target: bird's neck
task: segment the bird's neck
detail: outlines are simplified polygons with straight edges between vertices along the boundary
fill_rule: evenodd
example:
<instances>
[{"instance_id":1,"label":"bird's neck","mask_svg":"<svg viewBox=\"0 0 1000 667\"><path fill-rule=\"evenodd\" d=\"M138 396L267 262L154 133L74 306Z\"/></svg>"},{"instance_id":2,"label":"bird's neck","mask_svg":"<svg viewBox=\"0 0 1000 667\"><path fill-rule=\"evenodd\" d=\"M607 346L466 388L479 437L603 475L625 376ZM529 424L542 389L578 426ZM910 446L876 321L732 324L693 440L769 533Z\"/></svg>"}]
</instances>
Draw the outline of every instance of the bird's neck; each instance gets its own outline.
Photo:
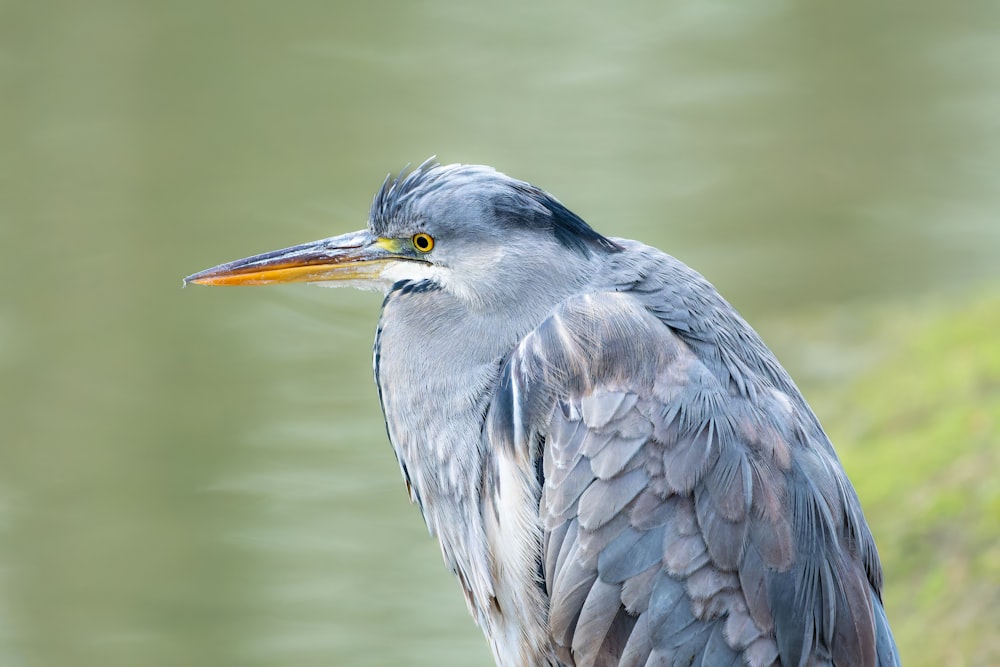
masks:
<instances>
[{"instance_id":1,"label":"bird's neck","mask_svg":"<svg viewBox=\"0 0 1000 667\"><path fill-rule=\"evenodd\" d=\"M493 564L485 507L497 483L496 456L484 434L485 419L496 394L502 364L524 337L541 323L566 298L585 289L601 259L598 255L574 255L558 266L533 264L530 257L509 259L507 271L490 273L488 280L456 270L444 283L424 282L399 283L390 290L384 303L375 348L376 379L390 438L413 501L419 505L429 529L438 538L446 564L458 576L472 615L488 636L519 634L518 627L496 629L496 602L513 585L503 577L519 577L534 583L538 568L517 563L515 574ZM521 495L524 515L537 516L538 489ZM505 664L537 664L538 659L508 659ZM540 603L531 605L536 615L543 613ZM524 618L525 626L543 627L541 620L533 624ZM545 637L538 637L532 644L540 647Z\"/></svg>"},{"instance_id":2,"label":"bird's neck","mask_svg":"<svg viewBox=\"0 0 1000 667\"><path fill-rule=\"evenodd\" d=\"M446 563L459 577L474 617L493 593L479 504L487 446L481 437L482 424L497 381L500 365L515 343L515 332L498 329L492 316L461 310L461 304L446 293L427 286L398 287L386 297L375 346L375 371L388 433L413 501L419 506L430 531L439 539Z\"/></svg>"}]
</instances>

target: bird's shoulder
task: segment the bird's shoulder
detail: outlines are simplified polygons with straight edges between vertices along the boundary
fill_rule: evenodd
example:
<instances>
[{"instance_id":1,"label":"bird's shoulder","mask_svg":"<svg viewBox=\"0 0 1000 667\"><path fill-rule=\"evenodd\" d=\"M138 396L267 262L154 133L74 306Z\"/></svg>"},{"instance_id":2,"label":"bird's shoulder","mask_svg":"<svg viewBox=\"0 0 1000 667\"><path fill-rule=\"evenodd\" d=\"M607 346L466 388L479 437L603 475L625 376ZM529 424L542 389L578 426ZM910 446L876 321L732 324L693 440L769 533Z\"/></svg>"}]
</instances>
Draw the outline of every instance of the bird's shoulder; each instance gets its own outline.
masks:
<instances>
[{"instance_id":1,"label":"bird's shoulder","mask_svg":"<svg viewBox=\"0 0 1000 667\"><path fill-rule=\"evenodd\" d=\"M835 663L865 665L896 655L878 597L881 580L877 555L852 487L807 406L787 388L751 366L734 369L745 376L737 383L710 347L724 344L674 327L664 313L675 312L661 294L651 300L634 284L569 297L520 342L501 369L500 383L486 425L490 440L502 453L533 459L538 473L542 579L549 604L549 625L554 647L565 664L644 664L651 655L688 664L775 664ZM701 302L677 306L697 310Z\"/></svg>"}]
</instances>

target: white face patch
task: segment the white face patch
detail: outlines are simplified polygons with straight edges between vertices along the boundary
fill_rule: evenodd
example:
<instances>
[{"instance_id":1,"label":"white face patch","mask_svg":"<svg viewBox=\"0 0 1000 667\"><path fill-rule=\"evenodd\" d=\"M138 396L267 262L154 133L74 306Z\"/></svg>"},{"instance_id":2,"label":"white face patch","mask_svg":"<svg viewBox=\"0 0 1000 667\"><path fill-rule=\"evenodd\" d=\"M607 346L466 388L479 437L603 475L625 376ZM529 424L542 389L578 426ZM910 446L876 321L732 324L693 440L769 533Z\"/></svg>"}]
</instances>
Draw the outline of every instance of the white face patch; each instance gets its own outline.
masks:
<instances>
[{"instance_id":1,"label":"white face patch","mask_svg":"<svg viewBox=\"0 0 1000 667\"><path fill-rule=\"evenodd\" d=\"M427 280L444 283L450 271L434 265L412 261L396 261L387 264L380 274L379 278L384 284L384 291L388 291L393 284L402 280L417 282Z\"/></svg>"},{"instance_id":2,"label":"white face patch","mask_svg":"<svg viewBox=\"0 0 1000 667\"><path fill-rule=\"evenodd\" d=\"M388 292L392 285L401 280L416 282L425 281L430 281L439 285L446 291L461 299L471 303L476 302L476 296L467 286L465 281L457 279L458 277L452 269L436 265L410 261L398 261L386 265L378 278L384 283L380 286L384 293Z\"/></svg>"}]
</instances>

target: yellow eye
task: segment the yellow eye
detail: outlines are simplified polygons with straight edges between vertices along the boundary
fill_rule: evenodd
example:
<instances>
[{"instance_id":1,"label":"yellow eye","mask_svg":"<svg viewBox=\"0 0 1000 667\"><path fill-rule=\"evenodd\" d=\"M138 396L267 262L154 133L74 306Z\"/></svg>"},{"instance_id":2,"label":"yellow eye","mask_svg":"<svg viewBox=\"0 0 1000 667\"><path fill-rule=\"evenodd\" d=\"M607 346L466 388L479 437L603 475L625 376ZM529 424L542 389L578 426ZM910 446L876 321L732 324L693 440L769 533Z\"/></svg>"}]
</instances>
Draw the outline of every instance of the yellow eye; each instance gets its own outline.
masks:
<instances>
[{"instance_id":1,"label":"yellow eye","mask_svg":"<svg viewBox=\"0 0 1000 667\"><path fill-rule=\"evenodd\" d=\"M434 238L425 233L417 233L412 238L413 245L419 252L426 253L431 251L434 246Z\"/></svg>"}]
</instances>

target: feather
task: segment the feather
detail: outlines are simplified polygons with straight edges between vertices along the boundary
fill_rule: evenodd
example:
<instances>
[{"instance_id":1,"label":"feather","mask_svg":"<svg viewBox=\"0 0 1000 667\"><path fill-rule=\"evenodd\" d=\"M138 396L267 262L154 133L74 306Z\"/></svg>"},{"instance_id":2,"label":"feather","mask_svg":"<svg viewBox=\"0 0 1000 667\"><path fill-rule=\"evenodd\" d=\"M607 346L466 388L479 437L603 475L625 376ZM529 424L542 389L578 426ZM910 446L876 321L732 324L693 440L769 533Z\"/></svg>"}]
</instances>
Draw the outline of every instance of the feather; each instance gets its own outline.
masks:
<instances>
[{"instance_id":1,"label":"feather","mask_svg":"<svg viewBox=\"0 0 1000 667\"><path fill-rule=\"evenodd\" d=\"M723 374L666 335L660 352L651 353L643 370L629 365L632 381L614 364L628 343L606 341L618 327L586 325L582 312L561 314L557 327L531 343L539 358L520 362L531 374L572 357L569 376L539 375L563 388L554 390L557 409L521 410L549 416L552 427L534 426L544 441L541 516L549 536L544 538L544 575L549 595L549 623L556 656L570 656L578 665L733 664L771 665L780 655L791 662L831 660L831 644L840 645L836 655L866 663L875 640L842 638L865 633L878 620L864 595L867 587L845 582L864 582L872 556L850 494L812 424L794 422L802 413L746 378L734 383L730 373L744 373L750 366L730 359ZM607 315L618 306L597 294L586 298L586 312ZM644 317L623 307L635 330L648 326ZM640 378L658 363L667 363L648 382ZM564 350L550 349L567 338L574 342ZM858 614L854 609L864 597L868 611ZM791 422L769 423L772 414ZM850 549L842 552L838 535Z\"/></svg>"},{"instance_id":2,"label":"feather","mask_svg":"<svg viewBox=\"0 0 1000 667\"><path fill-rule=\"evenodd\" d=\"M597 661L601 647L621 606L621 585L597 580L593 585L581 609L572 640L572 648L576 657L576 667L592 667Z\"/></svg>"},{"instance_id":3,"label":"feather","mask_svg":"<svg viewBox=\"0 0 1000 667\"><path fill-rule=\"evenodd\" d=\"M581 442L580 452L587 457L593 457L603 451L610 444L617 441L617 437L615 433L610 430L603 431L588 427L585 439Z\"/></svg>"},{"instance_id":4,"label":"feather","mask_svg":"<svg viewBox=\"0 0 1000 667\"><path fill-rule=\"evenodd\" d=\"M665 502L663 498L649 489L645 489L637 498L630 510L629 519L632 526L638 529L643 530L662 525L674 518L675 510L675 504Z\"/></svg>"},{"instance_id":5,"label":"feather","mask_svg":"<svg viewBox=\"0 0 1000 667\"><path fill-rule=\"evenodd\" d=\"M662 569L658 562L646 570L627 579L622 586L622 602L629 613L639 615L646 611L654 581Z\"/></svg>"},{"instance_id":6,"label":"feather","mask_svg":"<svg viewBox=\"0 0 1000 667\"><path fill-rule=\"evenodd\" d=\"M648 484L648 477L644 470L640 468L609 480L596 480L588 486L580 498L579 515L581 526L592 530L600 527L622 511Z\"/></svg>"},{"instance_id":7,"label":"feather","mask_svg":"<svg viewBox=\"0 0 1000 667\"><path fill-rule=\"evenodd\" d=\"M748 610L756 625L764 631L769 632L773 629L774 623L766 582L769 569L761 558L756 546L751 543L745 551L743 560L738 571L741 588Z\"/></svg>"},{"instance_id":8,"label":"feather","mask_svg":"<svg viewBox=\"0 0 1000 667\"><path fill-rule=\"evenodd\" d=\"M648 441L646 436L640 436L629 439L617 439L612 446L606 447L590 460L590 464L595 476L602 480L608 480L624 470L630 462Z\"/></svg>"},{"instance_id":9,"label":"feather","mask_svg":"<svg viewBox=\"0 0 1000 667\"><path fill-rule=\"evenodd\" d=\"M652 644L658 647L664 644L663 639L670 636L678 629L684 627L694 620L690 612L689 606L682 582L664 572L660 572L656 579L650 595L649 606L644 616L648 616L648 620Z\"/></svg>"},{"instance_id":10,"label":"feather","mask_svg":"<svg viewBox=\"0 0 1000 667\"><path fill-rule=\"evenodd\" d=\"M593 393L581 399L580 404L584 421L590 429L602 429L614 417L620 406L624 403L626 396L625 392L613 392L605 391L598 393Z\"/></svg>"},{"instance_id":11,"label":"feather","mask_svg":"<svg viewBox=\"0 0 1000 667\"><path fill-rule=\"evenodd\" d=\"M573 558L569 558L565 568L558 573L554 584L551 588L550 601L549 630L554 640L563 645L571 646L573 632L583 604L597 575L596 571Z\"/></svg>"},{"instance_id":12,"label":"feather","mask_svg":"<svg viewBox=\"0 0 1000 667\"><path fill-rule=\"evenodd\" d=\"M753 495L751 469L745 453L745 446L737 441L721 439L719 456L710 472L705 476L704 487L716 512L721 518L731 522L743 522L747 517Z\"/></svg>"},{"instance_id":13,"label":"feather","mask_svg":"<svg viewBox=\"0 0 1000 667\"><path fill-rule=\"evenodd\" d=\"M707 426L694 437L682 438L674 447L666 449L664 453L664 461L665 479L674 492L685 495L691 493L705 472L718 454L715 442Z\"/></svg>"},{"instance_id":14,"label":"feather","mask_svg":"<svg viewBox=\"0 0 1000 667\"><path fill-rule=\"evenodd\" d=\"M695 505L698 522L704 536L704 540L712 560L725 570L736 570L745 548L748 526L746 521L733 522L725 519L718 511L707 485L702 484L695 490Z\"/></svg>"},{"instance_id":15,"label":"feather","mask_svg":"<svg viewBox=\"0 0 1000 667\"><path fill-rule=\"evenodd\" d=\"M567 541L567 537L571 538L567 544L575 543L576 521L564 521L557 525L544 536L544 549L545 557L542 572L545 581L551 581L556 569L560 552Z\"/></svg>"},{"instance_id":16,"label":"feather","mask_svg":"<svg viewBox=\"0 0 1000 667\"><path fill-rule=\"evenodd\" d=\"M565 475L554 476L551 480L547 480L543 488L544 497L543 504L547 511L546 527L550 529L556 523L564 520L575 513L574 506L586 490L593 482L593 476L588 459L581 458L571 470Z\"/></svg>"},{"instance_id":17,"label":"feather","mask_svg":"<svg viewBox=\"0 0 1000 667\"><path fill-rule=\"evenodd\" d=\"M616 422L624 417L636 407L639 402L640 398L638 394L632 391L626 393L611 421Z\"/></svg>"},{"instance_id":18,"label":"feather","mask_svg":"<svg viewBox=\"0 0 1000 667\"><path fill-rule=\"evenodd\" d=\"M726 640L729 645L738 650L742 650L754 642L765 634L754 622L747 610L745 605L741 601L730 608L724 622L723 628Z\"/></svg>"},{"instance_id":19,"label":"feather","mask_svg":"<svg viewBox=\"0 0 1000 667\"><path fill-rule=\"evenodd\" d=\"M770 637L761 637L748 646L743 653L744 659L748 667L778 667L779 657L779 652L776 642Z\"/></svg>"},{"instance_id":20,"label":"feather","mask_svg":"<svg viewBox=\"0 0 1000 667\"><path fill-rule=\"evenodd\" d=\"M598 559L598 572L602 580L611 583L621 583L661 561L664 530L662 526L641 533L633 528L626 528L620 536L603 550Z\"/></svg>"},{"instance_id":21,"label":"feather","mask_svg":"<svg viewBox=\"0 0 1000 667\"><path fill-rule=\"evenodd\" d=\"M546 563L552 562L552 567L546 566L546 581L551 595L554 584L558 576L568 568L569 558L575 555L579 547L577 540L579 523L575 518L566 522L567 528L565 537L561 544L557 545L550 540L546 545Z\"/></svg>"},{"instance_id":22,"label":"feather","mask_svg":"<svg viewBox=\"0 0 1000 667\"><path fill-rule=\"evenodd\" d=\"M743 667L742 656L733 649L725 640L721 624L712 624L711 632L702 651L694 663L692 667Z\"/></svg>"},{"instance_id":23,"label":"feather","mask_svg":"<svg viewBox=\"0 0 1000 667\"><path fill-rule=\"evenodd\" d=\"M712 565L707 565L692 573L686 580L687 593L694 599L707 599L725 590L734 590L739 588L739 578L731 572L724 572Z\"/></svg>"},{"instance_id":24,"label":"feather","mask_svg":"<svg viewBox=\"0 0 1000 667\"><path fill-rule=\"evenodd\" d=\"M642 614L638 618L635 624L623 650L617 667L642 667L646 665L652 648L650 639L649 624L650 615Z\"/></svg>"}]
</instances>

